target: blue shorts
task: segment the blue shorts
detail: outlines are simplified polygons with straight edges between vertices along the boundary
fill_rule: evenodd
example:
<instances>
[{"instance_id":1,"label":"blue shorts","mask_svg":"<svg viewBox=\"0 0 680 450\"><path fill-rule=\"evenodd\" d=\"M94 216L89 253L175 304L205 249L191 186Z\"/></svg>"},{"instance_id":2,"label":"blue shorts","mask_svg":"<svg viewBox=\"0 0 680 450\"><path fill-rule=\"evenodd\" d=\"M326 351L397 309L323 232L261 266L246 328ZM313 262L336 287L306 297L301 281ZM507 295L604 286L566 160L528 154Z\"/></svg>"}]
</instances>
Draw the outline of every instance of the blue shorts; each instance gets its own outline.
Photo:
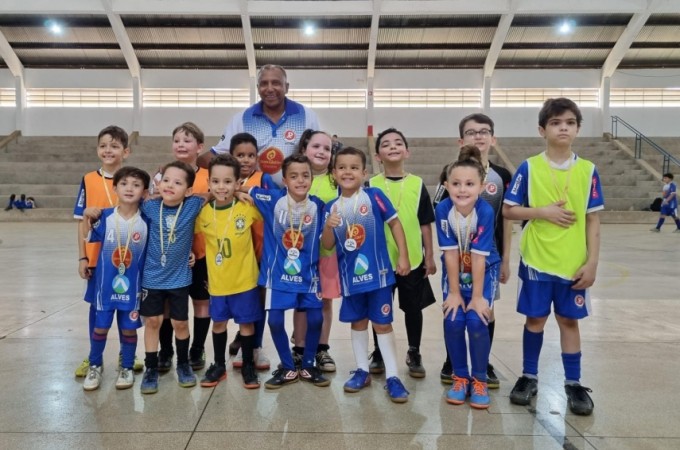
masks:
<instances>
[{"instance_id":1,"label":"blue shorts","mask_svg":"<svg viewBox=\"0 0 680 450\"><path fill-rule=\"evenodd\" d=\"M94 328L110 329L113 322L114 313L117 313L117 325L120 330L136 330L142 326L140 315L138 310L127 311L117 310L113 310L109 311L96 311Z\"/></svg>"},{"instance_id":2,"label":"blue shorts","mask_svg":"<svg viewBox=\"0 0 680 450\"><path fill-rule=\"evenodd\" d=\"M339 318L340 322L350 323L359 321L367 318L372 322L378 324L389 324L393 322L392 299L392 286L388 286L377 290L343 297L340 309Z\"/></svg>"},{"instance_id":3,"label":"blue shorts","mask_svg":"<svg viewBox=\"0 0 680 450\"><path fill-rule=\"evenodd\" d=\"M96 278L94 274L96 269L91 267L90 270L92 275L90 279L86 280L86 285L84 295L83 297L85 301L91 304L95 303L96 295Z\"/></svg>"},{"instance_id":4,"label":"blue shorts","mask_svg":"<svg viewBox=\"0 0 680 450\"><path fill-rule=\"evenodd\" d=\"M302 293L282 291L281 290L267 289L266 291L265 304L265 310L283 310L296 309L302 311L309 309L317 309L322 308L323 304L321 295L314 293Z\"/></svg>"},{"instance_id":5,"label":"blue shorts","mask_svg":"<svg viewBox=\"0 0 680 450\"><path fill-rule=\"evenodd\" d=\"M662 205L660 208L660 215L668 216L672 216L673 217L677 216L677 208L672 208L668 205Z\"/></svg>"},{"instance_id":6,"label":"blue shorts","mask_svg":"<svg viewBox=\"0 0 680 450\"><path fill-rule=\"evenodd\" d=\"M233 318L234 322L238 324L247 324L256 322L264 317L264 313L260 301L259 290L257 287L250 290L232 295L220 296L210 296L209 311L211 319L215 322L223 322Z\"/></svg>"},{"instance_id":7,"label":"blue shorts","mask_svg":"<svg viewBox=\"0 0 680 450\"><path fill-rule=\"evenodd\" d=\"M590 304L589 293L587 289L571 289L572 284L553 281L540 281L519 278L517 312L529 317L536 318L549 316L551 311L551 304L554 304L554 312L561 316L572 319L581 319L589 316Z\"/></svg>"},{"instance_id":8,"label":"blue shorts","mask_svg":"<svg viewBox=\"0 0 680 450\"><path fill-rule=\"evenodd\" d=\"M500 264L495 264L485 269L484 286L482 295L489 303L489 307L493 307L493 302L499 298L499 278ZM461 295L467 304L471 300L472 290L463 290L461 285ZM447 293L444 293L444 300L446 300Z\"/></svg>"}]
</instances>

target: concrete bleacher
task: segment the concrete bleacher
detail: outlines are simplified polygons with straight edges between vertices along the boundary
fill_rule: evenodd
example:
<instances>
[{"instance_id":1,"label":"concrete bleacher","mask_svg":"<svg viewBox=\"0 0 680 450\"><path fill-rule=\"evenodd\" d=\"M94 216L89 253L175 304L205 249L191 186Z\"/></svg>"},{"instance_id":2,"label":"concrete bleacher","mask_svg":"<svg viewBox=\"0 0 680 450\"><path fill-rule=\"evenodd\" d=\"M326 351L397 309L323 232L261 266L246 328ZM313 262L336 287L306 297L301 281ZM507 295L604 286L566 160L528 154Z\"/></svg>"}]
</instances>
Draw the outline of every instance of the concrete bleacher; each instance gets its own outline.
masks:
<instances>
[{"instance_id":1,"label":"concrete bleacher","mask_svg":"<svg viewBox=\"0 0 680 450\"><path fill-rule=\"evenodd\" d=\"M84 174L99 167L95 137L21 137L0 151L0 198L7 199L11 193L35 196L39 209L22 213L14 210L0 214L0 221L70 221L79 183ZM608 210L627 212L626 218L621 213L615 221L632 222L649 221L647 213L633 215L629 212L640 212L659 194L659 181L626 152L613 143L600 138L577 138L574 151L598 164ZM422 177L431 194L436 187L442 167L456 158L458 151L457 138L409 138L410 157L406 164L406 170ZM172 160L170 137L154 137L140 136L131 143L132 152L126 163L154 173L160 165ZM526 157L544 151L545 142L540 138L501 138L497 149L490 156L491 160L512 170ZM375 151L367 138L342 138L345 146L354 146L367 152L369 162L368 173L380 172L380 166L374 163ZM218 137L206 137L206 148L217 142Z\"/></svg>"}]
</instances>

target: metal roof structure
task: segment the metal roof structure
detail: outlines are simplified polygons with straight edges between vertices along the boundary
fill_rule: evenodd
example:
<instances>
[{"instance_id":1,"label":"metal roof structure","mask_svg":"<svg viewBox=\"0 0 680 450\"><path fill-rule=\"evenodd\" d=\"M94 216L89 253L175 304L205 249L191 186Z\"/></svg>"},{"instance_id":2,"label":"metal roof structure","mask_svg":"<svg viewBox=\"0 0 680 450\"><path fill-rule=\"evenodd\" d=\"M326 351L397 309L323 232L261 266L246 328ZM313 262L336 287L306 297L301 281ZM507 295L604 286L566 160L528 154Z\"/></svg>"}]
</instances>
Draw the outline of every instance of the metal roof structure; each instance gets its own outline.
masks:
<instances>
[{"instance_id":1,"label":"metal roof structure","mask_svg":"<svg viewBox=\"0 0 680 450\"><path fill-rule=\"evenodd\" d=\"M292 69L366 69L371 77L376 69L409 68L483 68L487 77L497 68L601 68L605 77L618 68L680 68L680 0L572 0L568 2L548 0L482 0L475 2L459 0L348 0L344 1L192 0L4 0L0 16L0 67L8 67L16 77L25 68L128 68L135 77L142 68L248 69L252 76L258 66L265 63L280 64ZM311 23L317 28L313 35L304 35L303 28ZM55 22L61 25L63 31L56 35L48 27ZM561 33L559 29L565 21L573 27L570 33Z\"/></svg>"}]
</instances>

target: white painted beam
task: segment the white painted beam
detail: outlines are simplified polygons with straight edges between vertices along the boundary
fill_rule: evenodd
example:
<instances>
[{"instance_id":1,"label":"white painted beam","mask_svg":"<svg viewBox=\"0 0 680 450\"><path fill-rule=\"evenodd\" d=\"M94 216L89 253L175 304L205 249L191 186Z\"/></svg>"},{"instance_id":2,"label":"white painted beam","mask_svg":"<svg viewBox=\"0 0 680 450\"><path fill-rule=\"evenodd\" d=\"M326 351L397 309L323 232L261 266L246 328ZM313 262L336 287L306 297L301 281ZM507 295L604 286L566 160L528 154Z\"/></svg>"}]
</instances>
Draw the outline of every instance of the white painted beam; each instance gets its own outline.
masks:
<instances>
[{"instance_id":1,"label":"white painted beam","mask_svg":"<svg viewBox=\"0 0 680 450\"><path fill-rule=\"evenodd\" d=\"M244 39L248 67L249 77L254 78L256 77L257 67L251 24L247 6L248 2L247 0L240 0L242 28Z\"/></svg>"},{"instance_id":2,"label":"white painted beam","mask_svg":"<svg viewBox=\"0 0 680 450\"><path fill-rule=\"evenodd\" d=\"M141 79L141 69L133 47L121 19L119 15L112 12L110 0L100 0L105 10L115 36L123 54L129 69L133 78Z\"/></svg>"},{"instance_id":3,"label":"white painted beam","mask_svg":"<svg viewBox=\"0 0 680 450\"><path fill-rule=\"evenodd\" d=\"M604 63L602 69L602 79L611 77L617 68L639 33L647 21L652 12L635 13L612 49Z\"/></svg>"},{"instance_id":4,"label":"white painted beam","mask_svg":"<svg viewBox=\"0 0 680 450\"><path fill-rule=\"evenodd\" d=\"M375 63L377 51L377 43L379 31L379 26L381 6L382 0L374 0L369 38L368 58L367 65L367 77L370 79L374 78L375 70Z\"/></svg>"},{"instance_id":5,"label":"white painted beam","mask_svg":"<svg viewBox=\"0 0 680 450\"><path fill-rule=\"evenodd\" d=\"M0 55L3 59L14 77L19 77L23 78L23 71L24 67L2 31L0 31Z\"/></svg>"},{"instance_id":6,"label":"white painted beam","mask_svg":"<svg viewBox=\"0 0 680 450\"><path fill-rule=\"evenodd\" d=\"M504 14L500 20L494 35L484 66L484 77L489 78L491 77L506 38L512 23L515 14Z\"/></svg>"}]
</instances>

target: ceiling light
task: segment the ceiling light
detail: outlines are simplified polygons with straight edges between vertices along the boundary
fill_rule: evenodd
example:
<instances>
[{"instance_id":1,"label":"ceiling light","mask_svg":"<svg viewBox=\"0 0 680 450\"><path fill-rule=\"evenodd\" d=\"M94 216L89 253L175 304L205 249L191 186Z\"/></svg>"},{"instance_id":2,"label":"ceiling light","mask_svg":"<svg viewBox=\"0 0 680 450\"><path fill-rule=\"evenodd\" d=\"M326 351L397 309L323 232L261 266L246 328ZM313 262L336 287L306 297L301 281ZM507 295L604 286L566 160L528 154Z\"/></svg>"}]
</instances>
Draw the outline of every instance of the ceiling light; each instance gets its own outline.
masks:
<instances>
[{"instance_id":1,"label":"ceiling light","mask_svg":"<svg viewBox=\"0 0 680 450\"><path fill-rule=\"evenodd\" d=\"M45 24L45 26L49 29L51 33L58 35L62 34L63 30L63 29L62 25L57 22L52 20L48 20Z\"/></svg>"},{"instance_id":2,"label":"ceiling light","mask_svg":"<svg viewBox=\"0 0 680 450\"><path fill-rule=\"evenodd\" d=\"M311 36L315 34L316 30L313 24L306 24L304 27L304 34L307 36Z\"/></svg>"},{"instance_id":3,"label":"ceiling light","mask_svg":"<svg viewBox=\"0 0 680 450\"><path fill-rule=\"evenodd\" d=\"M560 24L559 28L559 32L562 34L570 34L573 30L573 22L571 21L565 20Z\"/></svg>"}]
</instances>

